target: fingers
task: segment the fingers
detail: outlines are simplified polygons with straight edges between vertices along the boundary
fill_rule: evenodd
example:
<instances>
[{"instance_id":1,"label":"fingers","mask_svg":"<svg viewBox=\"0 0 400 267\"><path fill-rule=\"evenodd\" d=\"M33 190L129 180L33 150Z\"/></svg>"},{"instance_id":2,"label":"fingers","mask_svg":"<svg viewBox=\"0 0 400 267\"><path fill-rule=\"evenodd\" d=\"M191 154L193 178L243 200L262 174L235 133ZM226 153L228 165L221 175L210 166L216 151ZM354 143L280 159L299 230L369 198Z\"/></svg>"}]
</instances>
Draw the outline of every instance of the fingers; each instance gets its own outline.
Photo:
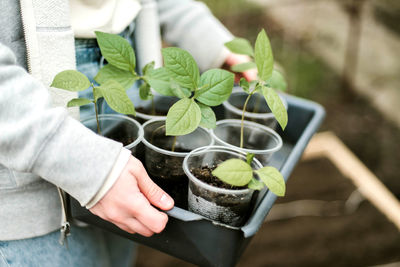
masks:
<instances>
[{"instance_id":1,"label":"fingers","mask_svg":"<svg viewBox=\"0 0 400 267\"><path fill-rule=\"evenodd\" d=\"M141 162L135 158L133 158L134 163L136 167L132 170L133 174L137 179L138 185L140 190L149 201L152 204L164 210L168 210L174 207L174 203L173 199L158 186L154 183L148 175Z\"/></svg>"}]
</instances>

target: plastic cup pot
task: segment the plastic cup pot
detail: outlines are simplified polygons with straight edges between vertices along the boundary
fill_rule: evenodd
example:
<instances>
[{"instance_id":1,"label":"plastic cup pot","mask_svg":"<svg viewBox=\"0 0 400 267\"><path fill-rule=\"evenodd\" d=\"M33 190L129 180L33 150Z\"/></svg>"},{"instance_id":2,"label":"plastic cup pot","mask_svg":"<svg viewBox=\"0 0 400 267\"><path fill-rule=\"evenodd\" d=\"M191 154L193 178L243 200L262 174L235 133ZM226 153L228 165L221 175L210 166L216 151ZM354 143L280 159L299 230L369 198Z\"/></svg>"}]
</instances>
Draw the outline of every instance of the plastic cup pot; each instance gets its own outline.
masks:
<instances>
[{"instance_id":1,"label":"plastic cup pot","mask_svg":"<svg viewBox=\"0 0 400 267\"><path fill-rule=\"evenodd\" d=\"M188 180L182 168L182 164L185 156L191 151L197 148L209 145L213 145L214 141L211 136L210 131L200 127L190 134L175 137L165 135L165 119L160 118L150 120L143 124L144 134L143 143L145 147L145 152L144 163L149 174L156 183L174 198L176 205L182 208L187 208L187 188Z\"/></svg>"},{"instance_id":2,"label":"plastic cup pot","mask_svg":"<svg viewBox=\"0 0 400 267\"><path fill-rule=\"evenodd\" d=\"M229 159L236 158L242 159L246 162L246 154L236 149L220 146L211 146L196 149L189 153L184 159L183 166L185 173L189 179L188 196L188 209L193 212L215 221L237 227L243 225L248 218L252 210L257 194L254 193L255 191L246 187L233 187L220 181L218 182L210 181L211 171L217 167L217 165ZM262 167L261 163L255 158L251 165L253 169L258 169ZM218 180L216 177L214 180Z\"/></svg>"},{"instance_id":3,"label":"plastic cup pot","mask_svg":"<svg viewBox=\"0 0 400 267\"><path fill-rule=\"evenodd\" d=\"M211 130L211 134L215 140L216 144L237 149L246 153L253 153L258 160L264 165L268 164L274 152L278 151L282 146L282 138L273 129L255 122L243 121L243 149L240 147L241 125L242 121L234 119L218 120L215 129Z\"/></svg>"},{"instance_id":4,"label":"plastic cup pot","mask_svg":"<svg viewBox=\"0 0 400 267\"><path fill-rule=\"evenodd\" d=\"M250 98L247 104L246 110L244 115L244 119L249 121L253 121L274 129L278 126L277 122L273 114L269 108L263 96L255 92ZM230 119L241 119L243 111L243 107L248 94L242 91L234 91L230 96L228 100L223 102L224 109L225 113L225 118ZM286 100L280 95L283 103L287 110L288 107Z\"/></svg>"},{"instance_id":5,"label":"plastic cup pot","mask_svg":"<svg viewBox=\"0 0 400 267\"><path fill-rule=\"evenodd\" d=\"M116 141L123 143L124 147L132 152L133 155L136 155L138 151L137 150L138 144L142 141L144 132L142 126L135 120L129 117L123 115L117 114L103 114L98 116L101 135ZM92 116L81 121L85 126L94 132L98 133L96 117Z\"/></svg>"},{"instance_id":6,"label":"plastic cup pot","mask_svg":"<svg viewBox=\"0 0 400 267\"><path fill-rule=\"evenodd\" d=\"M135 105L136 109L136 117L139 122L142 123L152 119L162 118L166 118L168 110L173 104L179 100L177 97L157 95L154 95L153 100L142 101Z\"/></svg>"}]
</instances>

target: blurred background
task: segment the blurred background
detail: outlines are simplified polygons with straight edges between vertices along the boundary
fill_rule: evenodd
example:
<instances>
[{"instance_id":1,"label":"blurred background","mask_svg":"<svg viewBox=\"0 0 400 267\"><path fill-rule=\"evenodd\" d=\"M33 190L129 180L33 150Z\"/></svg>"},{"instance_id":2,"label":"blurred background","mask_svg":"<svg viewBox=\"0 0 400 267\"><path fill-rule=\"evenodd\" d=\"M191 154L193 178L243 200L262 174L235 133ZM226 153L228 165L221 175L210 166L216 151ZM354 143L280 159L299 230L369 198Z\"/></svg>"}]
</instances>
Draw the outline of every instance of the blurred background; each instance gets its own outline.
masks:
<instances>
[{"instance_id":1,"label":"blurred background","mask_svg":"<svg viewBox=\"0 0 400 267\"><path fill-rule=\"evenodd\" d=\"M236 36L247 38L253 43L261 28L265 28L271 41L275 59L285 70L291 94L318 102L326 109L327 115L320 131L332 131L372 172L399 200L400 193L400 0L203 0L228 29ZM400 236L398 228L373 205L359 194L356 187L326 157L301 161L289 179L287 195L278 201L262 228L253 239L239 262L238 266L400 266ZM192 266L189 264L147 247L141 246L137 266Z\"/></svg>"}]
</instances>

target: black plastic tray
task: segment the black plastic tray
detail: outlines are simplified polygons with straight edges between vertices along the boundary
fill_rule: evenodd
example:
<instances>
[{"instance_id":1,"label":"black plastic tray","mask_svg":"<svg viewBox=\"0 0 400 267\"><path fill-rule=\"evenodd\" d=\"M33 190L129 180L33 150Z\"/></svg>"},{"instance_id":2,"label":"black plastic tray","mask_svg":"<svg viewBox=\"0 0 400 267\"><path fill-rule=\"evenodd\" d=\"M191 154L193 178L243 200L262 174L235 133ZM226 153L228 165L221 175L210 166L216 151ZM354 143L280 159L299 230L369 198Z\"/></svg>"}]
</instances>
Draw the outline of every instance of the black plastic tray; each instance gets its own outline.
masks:
<instances>
[{"instance_id":1,"label":"black plastic tray","mask_svg":"<svg viewBox=\"0 0 400 267\"><path fill-rule=\"evenodd\" d=\"M264 220L276 199L275 195L269 191L260 192L252 213L244 227L234 228L213 222L201 216L177 207L167 212L169 216L169 222L163 232L148 238L127 233L112 224L97 217L84 208L75 200L71 200L71 212L73 217L79 220L115 233L189 262L202 266L234 266L239 259L251 239L262 225ZM325 115L324 109L317 103L291 96L285 95L288 105L288 114L289 120L285 132L279 132L283 140L283 148L273 155L271 165L279 168L286 181L300 158L309 141L320 125ZM223 110L217 110L217 117L223 118Z\"/></svg>"}]
</instances>

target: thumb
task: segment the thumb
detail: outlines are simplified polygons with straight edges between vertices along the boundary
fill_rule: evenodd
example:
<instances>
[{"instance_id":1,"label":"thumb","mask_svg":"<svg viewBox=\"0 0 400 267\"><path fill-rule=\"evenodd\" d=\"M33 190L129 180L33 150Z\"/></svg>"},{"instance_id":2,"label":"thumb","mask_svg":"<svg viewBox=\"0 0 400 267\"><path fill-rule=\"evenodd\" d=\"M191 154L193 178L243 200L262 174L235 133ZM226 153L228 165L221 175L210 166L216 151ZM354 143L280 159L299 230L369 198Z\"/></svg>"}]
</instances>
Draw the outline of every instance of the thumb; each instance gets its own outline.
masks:
<instances>
[{"instance_id":1,"label":"thumb","mask_svg":"<svg viewBox=\"0 0 400 267\"><path fill-rule=\"evenodd\" d=\"M163 210L168 210L174 207L174 200L156 184L154 183L148 175L142 164L138 164L139 168L138 170L137 168L134 174L137 179L138 186L143 195L147 198L150 203L159 208Z\"/></svg>"}]
</instances>

